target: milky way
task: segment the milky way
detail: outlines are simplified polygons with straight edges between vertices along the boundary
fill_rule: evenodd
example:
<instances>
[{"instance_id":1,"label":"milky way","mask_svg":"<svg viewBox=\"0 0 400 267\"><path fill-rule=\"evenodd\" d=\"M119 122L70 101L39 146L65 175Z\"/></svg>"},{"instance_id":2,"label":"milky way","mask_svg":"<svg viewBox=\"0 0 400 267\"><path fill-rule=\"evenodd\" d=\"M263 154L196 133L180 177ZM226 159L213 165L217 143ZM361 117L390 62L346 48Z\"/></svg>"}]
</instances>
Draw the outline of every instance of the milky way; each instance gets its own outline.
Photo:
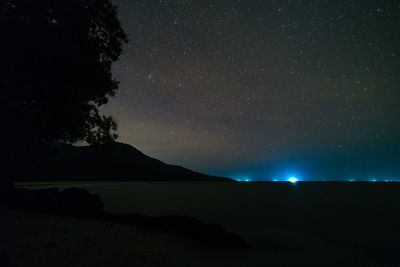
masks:
<instances>
[{"instance_id":1,"label":"milky way","mask_svg":"<svg viewBox=\"0 0 400 267\"><path fill-rule=\"evenodd\" d=\"M115 78L121 81L119 93L102 111L115 117L119 125L120 141L131 144L147 154L169 163L177 164L207 173L232 176L244 174L252 178L270 178L295 172L305 177L363 175L369 173L374 175L399 173L395 166L399 165L400 111L400 1L182 1L147 1L113 0L119 9L121 23L130 40L126 46L120 60L112 66Z\"/></svg>"}]
</instances>

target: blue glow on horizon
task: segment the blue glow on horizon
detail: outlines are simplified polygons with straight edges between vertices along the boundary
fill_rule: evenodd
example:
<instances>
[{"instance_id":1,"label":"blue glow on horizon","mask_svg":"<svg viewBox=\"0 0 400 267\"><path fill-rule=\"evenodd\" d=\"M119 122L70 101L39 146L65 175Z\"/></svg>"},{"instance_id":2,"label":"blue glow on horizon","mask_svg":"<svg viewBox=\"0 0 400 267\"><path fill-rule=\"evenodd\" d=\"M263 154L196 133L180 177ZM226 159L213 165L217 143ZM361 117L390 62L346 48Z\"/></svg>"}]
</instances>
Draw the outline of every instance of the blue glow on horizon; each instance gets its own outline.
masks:
<instances>
[{"instance_id":1,"label":"blue glow on horizon","mask_svg":"<svg viewBox=\"0 0 400 267\"><path fill-rule=\"evenodd\" d=\"M233 179L239 182L250 182L253 180L245 176L244 177L240 177L234 178Z\"/></svg>"},{"instance_id":2,"label":"blue glow on horizon","mask_svg":"<svg viewBox=\"0 0 400 267\"><path fill-rule=\"evenodd\" d=\"M285 172L287 173L282 172L281 175L272 175L268 178L264 177L259 177L248 174L242 173L243 174L230 175L229 174L230 178L239 182L261 182L265 181L276 182L289 182L294 185L300 182L359 182L382 183L395 183L393 182L400 183L400 177L390 177L384 176L380 177L375 175L360 177L351 176L335 178L329 178L325 179L321 178L307 177L303 178L304 174L300 174L297 172Z\"/></svg>"}]
</instances>

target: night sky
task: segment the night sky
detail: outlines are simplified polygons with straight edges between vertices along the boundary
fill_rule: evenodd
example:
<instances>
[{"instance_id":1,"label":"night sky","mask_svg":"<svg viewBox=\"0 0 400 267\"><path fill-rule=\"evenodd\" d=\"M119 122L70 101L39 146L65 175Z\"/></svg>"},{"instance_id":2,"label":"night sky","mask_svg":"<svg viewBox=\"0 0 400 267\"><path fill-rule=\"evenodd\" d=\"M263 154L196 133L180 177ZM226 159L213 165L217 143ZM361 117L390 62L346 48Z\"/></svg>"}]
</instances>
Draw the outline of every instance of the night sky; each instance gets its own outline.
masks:
<instances>
[{"instance_id":1,"label":"night sky","mask_svg":"<svg viewBox=\"0 0 400 267\"><path fill-rule=\"evenodd\" d=\"M119 141L133 145L146 154L169 163L181 165L205 173L244 179L285 179L291 175L303 179L386 179L400 176L400 1L354 1L346 0L324 1L243 1L151 1L113 0L119 9L121 23L130 40L119 61L114 64L113 73L120 82L120 92L103 109L104 113L113 115L119 125Z\"/></svg>"}]
</instances>

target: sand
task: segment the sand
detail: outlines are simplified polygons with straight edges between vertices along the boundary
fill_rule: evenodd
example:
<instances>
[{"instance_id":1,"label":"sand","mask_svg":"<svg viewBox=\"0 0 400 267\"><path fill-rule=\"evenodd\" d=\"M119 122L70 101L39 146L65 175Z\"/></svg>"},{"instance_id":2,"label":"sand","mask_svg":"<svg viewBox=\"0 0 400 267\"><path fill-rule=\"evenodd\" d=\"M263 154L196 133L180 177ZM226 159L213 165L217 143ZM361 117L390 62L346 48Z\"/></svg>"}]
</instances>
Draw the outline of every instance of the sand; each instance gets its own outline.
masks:
<instances>
[{"instance_id":1,"label":"sand","mask_svg":"<svg viewBox=\"0 0 400 267\"><path fill-rule=\"evenodd\" d=\"M397 229L400 219L398 203L400 199L400 184L368 183L298 184L294 186L287 183L137 183L81 183L80 186L99 194L104 201L106 210L113 213L136 212L151 215L179 214L192 216L208 222L221 224L229 230L242 236L252 245L248 250L236 251L208 246L195 241L166 234L151 232L138 228L120 225L110 225L106 223L30 214L7 210L1 213L7 215L0 225L5 234L0 236L0 245L4 247L16 266L222 266L397 266L396 254L400 246L400 233ZM69 183L57 183L60 188L76 185ZM55 184L42 184L41 187L49 187ZM22 184L29 187L33 185Z\"/></svg>"},{"instance_id":2,"label":"sand","mask_svg":"<svg viewBox=\"0 0 400 267\"><path fill-rule=\"evenodd\" d=\"M14 266L129 266L218 266L221 259L228 259L232 256L237 257L228 250L205 246L194 241L163 233L151 232L138 228L122 225L100 222L34 214L1 208L0 212L4 216L0 223L1 230L0 245L4 250Z\"/></svg>"}]
</instances>

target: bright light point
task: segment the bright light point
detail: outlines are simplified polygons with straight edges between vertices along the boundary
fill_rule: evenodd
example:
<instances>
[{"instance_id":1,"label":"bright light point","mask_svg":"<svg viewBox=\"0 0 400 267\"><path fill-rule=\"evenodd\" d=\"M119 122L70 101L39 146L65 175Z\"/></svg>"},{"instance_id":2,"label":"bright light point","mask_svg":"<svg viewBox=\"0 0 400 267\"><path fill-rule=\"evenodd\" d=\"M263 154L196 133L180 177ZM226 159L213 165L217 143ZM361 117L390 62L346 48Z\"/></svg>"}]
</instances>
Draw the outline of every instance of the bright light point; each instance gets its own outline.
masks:
<instances>
[{"instance_id":1,"label":"bright light point","mask_svg":"<svg viewBox=\"0 0 400 267\"><path fill-rule=\"evenodd\" d=\"M298 179L295 177L290 177L288 180L289 182L294 183L298 182Z\"/></svg>"}]
</instances>

